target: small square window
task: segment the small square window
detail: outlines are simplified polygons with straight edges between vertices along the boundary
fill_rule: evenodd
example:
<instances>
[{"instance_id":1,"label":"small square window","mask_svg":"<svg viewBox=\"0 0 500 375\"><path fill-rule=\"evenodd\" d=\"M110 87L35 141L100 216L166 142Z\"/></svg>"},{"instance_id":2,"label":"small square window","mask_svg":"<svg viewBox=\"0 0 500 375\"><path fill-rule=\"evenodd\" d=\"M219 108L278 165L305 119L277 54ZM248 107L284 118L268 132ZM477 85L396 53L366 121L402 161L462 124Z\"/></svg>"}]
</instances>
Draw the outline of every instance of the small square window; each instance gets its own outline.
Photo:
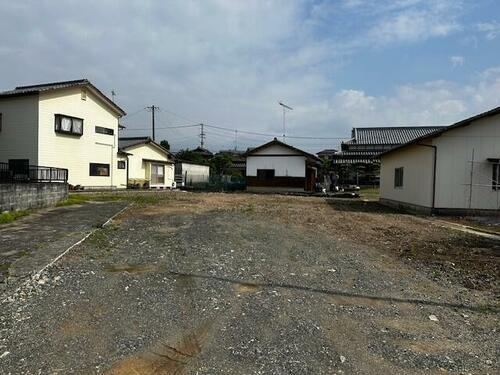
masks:
<instances>
[{"instance_id":1,"label":"small square window","mask_svg":"<svg viewBox=\"0 0 500 375\"><path fill-rule=\"evenodd\" d=\"M117 163L117 168L120 169L126 169L126 162L121 160L120 159Z\"/></svg>"}]
</instances>

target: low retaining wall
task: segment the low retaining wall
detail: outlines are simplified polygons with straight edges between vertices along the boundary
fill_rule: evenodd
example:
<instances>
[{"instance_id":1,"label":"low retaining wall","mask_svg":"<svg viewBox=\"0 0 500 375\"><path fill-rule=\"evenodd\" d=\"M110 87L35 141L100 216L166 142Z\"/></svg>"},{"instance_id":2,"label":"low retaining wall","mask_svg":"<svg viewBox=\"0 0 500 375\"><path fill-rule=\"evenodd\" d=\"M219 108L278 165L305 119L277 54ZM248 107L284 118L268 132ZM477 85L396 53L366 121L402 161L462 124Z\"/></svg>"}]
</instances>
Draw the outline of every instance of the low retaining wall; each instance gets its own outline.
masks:
<instances>
[{"instance_id":1,"label":"low retaining wall","mask_svg":"<svg viewBox=\"0 0 500 375\"><path fill-rule=\"evenodd\" d=\"M24 209L28 209L46 207L55 205L59 202L68 198L68 184L64 183L2 183L0 186L0 212Z\"/></svg>"}]
</instances>

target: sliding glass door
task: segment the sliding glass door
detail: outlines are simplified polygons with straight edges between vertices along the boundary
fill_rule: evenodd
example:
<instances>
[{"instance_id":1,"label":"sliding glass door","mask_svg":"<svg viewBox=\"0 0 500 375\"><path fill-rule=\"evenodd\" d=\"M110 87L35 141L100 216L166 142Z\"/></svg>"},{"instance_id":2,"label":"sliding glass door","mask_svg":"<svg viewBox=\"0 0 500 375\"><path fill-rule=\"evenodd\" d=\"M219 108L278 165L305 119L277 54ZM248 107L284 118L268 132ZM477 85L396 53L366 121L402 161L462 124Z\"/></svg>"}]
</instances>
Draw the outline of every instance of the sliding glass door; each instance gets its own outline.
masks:
<instances>
[{"instance_id":1,"label":"sliding glass door","mask_svg":"<svg viewBox=\"0 0 500 375\"><path fill-rule=\"evenodd\" d=\"M165 166L161 164L151 164L151 186L162 185L164 185L165 179L165 169L164 171Z\"/></svg>"}]
</instances>

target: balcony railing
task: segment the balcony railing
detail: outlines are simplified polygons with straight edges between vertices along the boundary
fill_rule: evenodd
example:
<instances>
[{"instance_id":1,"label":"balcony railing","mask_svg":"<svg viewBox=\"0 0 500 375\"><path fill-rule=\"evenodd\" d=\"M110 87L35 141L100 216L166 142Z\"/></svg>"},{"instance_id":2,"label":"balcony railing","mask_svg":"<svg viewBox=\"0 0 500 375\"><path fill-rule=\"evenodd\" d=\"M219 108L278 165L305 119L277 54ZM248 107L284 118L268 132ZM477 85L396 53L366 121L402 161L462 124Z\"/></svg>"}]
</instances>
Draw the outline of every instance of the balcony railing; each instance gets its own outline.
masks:
<instances>
[{"instance_id":1,"label":"balcony railing","mask_svg":"<svg viewBox=\"0 0 500 375\"><path fill-rule=\"evenodd\" d=\"M66 169L51 167L39 166L23 164L12 164L0 162L0 183L24 182L28 183L45 182L55 182L66 183L68 179L68 170Z\"/></svg>"}]
</instances>

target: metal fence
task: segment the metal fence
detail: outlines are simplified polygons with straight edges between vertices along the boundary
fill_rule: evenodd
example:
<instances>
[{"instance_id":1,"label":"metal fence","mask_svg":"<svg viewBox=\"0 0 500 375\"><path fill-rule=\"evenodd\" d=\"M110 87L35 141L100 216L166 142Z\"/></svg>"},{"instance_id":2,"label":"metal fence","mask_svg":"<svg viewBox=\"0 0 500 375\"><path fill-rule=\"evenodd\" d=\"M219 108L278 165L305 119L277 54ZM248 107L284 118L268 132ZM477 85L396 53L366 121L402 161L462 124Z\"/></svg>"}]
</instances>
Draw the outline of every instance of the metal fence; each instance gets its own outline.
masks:
<instances>
[{"instance_id":1,"label":"metal fence","mask_svg":"<svg viewBox=\"0 0 500 375\"><path fill-rule=\"evenodd\" d=\"M194 182L189 186L184 187L188 190L213 191L232 191L245 190L246 186L246 178L239 176L214 176L212 175L207 182Z\"/></svg>"},{"instance_id":2,"label":"metal fence","mask_svg":"<svg viewBox=\"0 0 500 375\"><path fill-rule=\"evenodd\" d=\"M0 183L27 182L25 183L34 182L55 182L66 183L68 179L68 170L66 169L50 167L30 165L23 163L10 163L0 162Z\"/></svg>"}]
</instances>

